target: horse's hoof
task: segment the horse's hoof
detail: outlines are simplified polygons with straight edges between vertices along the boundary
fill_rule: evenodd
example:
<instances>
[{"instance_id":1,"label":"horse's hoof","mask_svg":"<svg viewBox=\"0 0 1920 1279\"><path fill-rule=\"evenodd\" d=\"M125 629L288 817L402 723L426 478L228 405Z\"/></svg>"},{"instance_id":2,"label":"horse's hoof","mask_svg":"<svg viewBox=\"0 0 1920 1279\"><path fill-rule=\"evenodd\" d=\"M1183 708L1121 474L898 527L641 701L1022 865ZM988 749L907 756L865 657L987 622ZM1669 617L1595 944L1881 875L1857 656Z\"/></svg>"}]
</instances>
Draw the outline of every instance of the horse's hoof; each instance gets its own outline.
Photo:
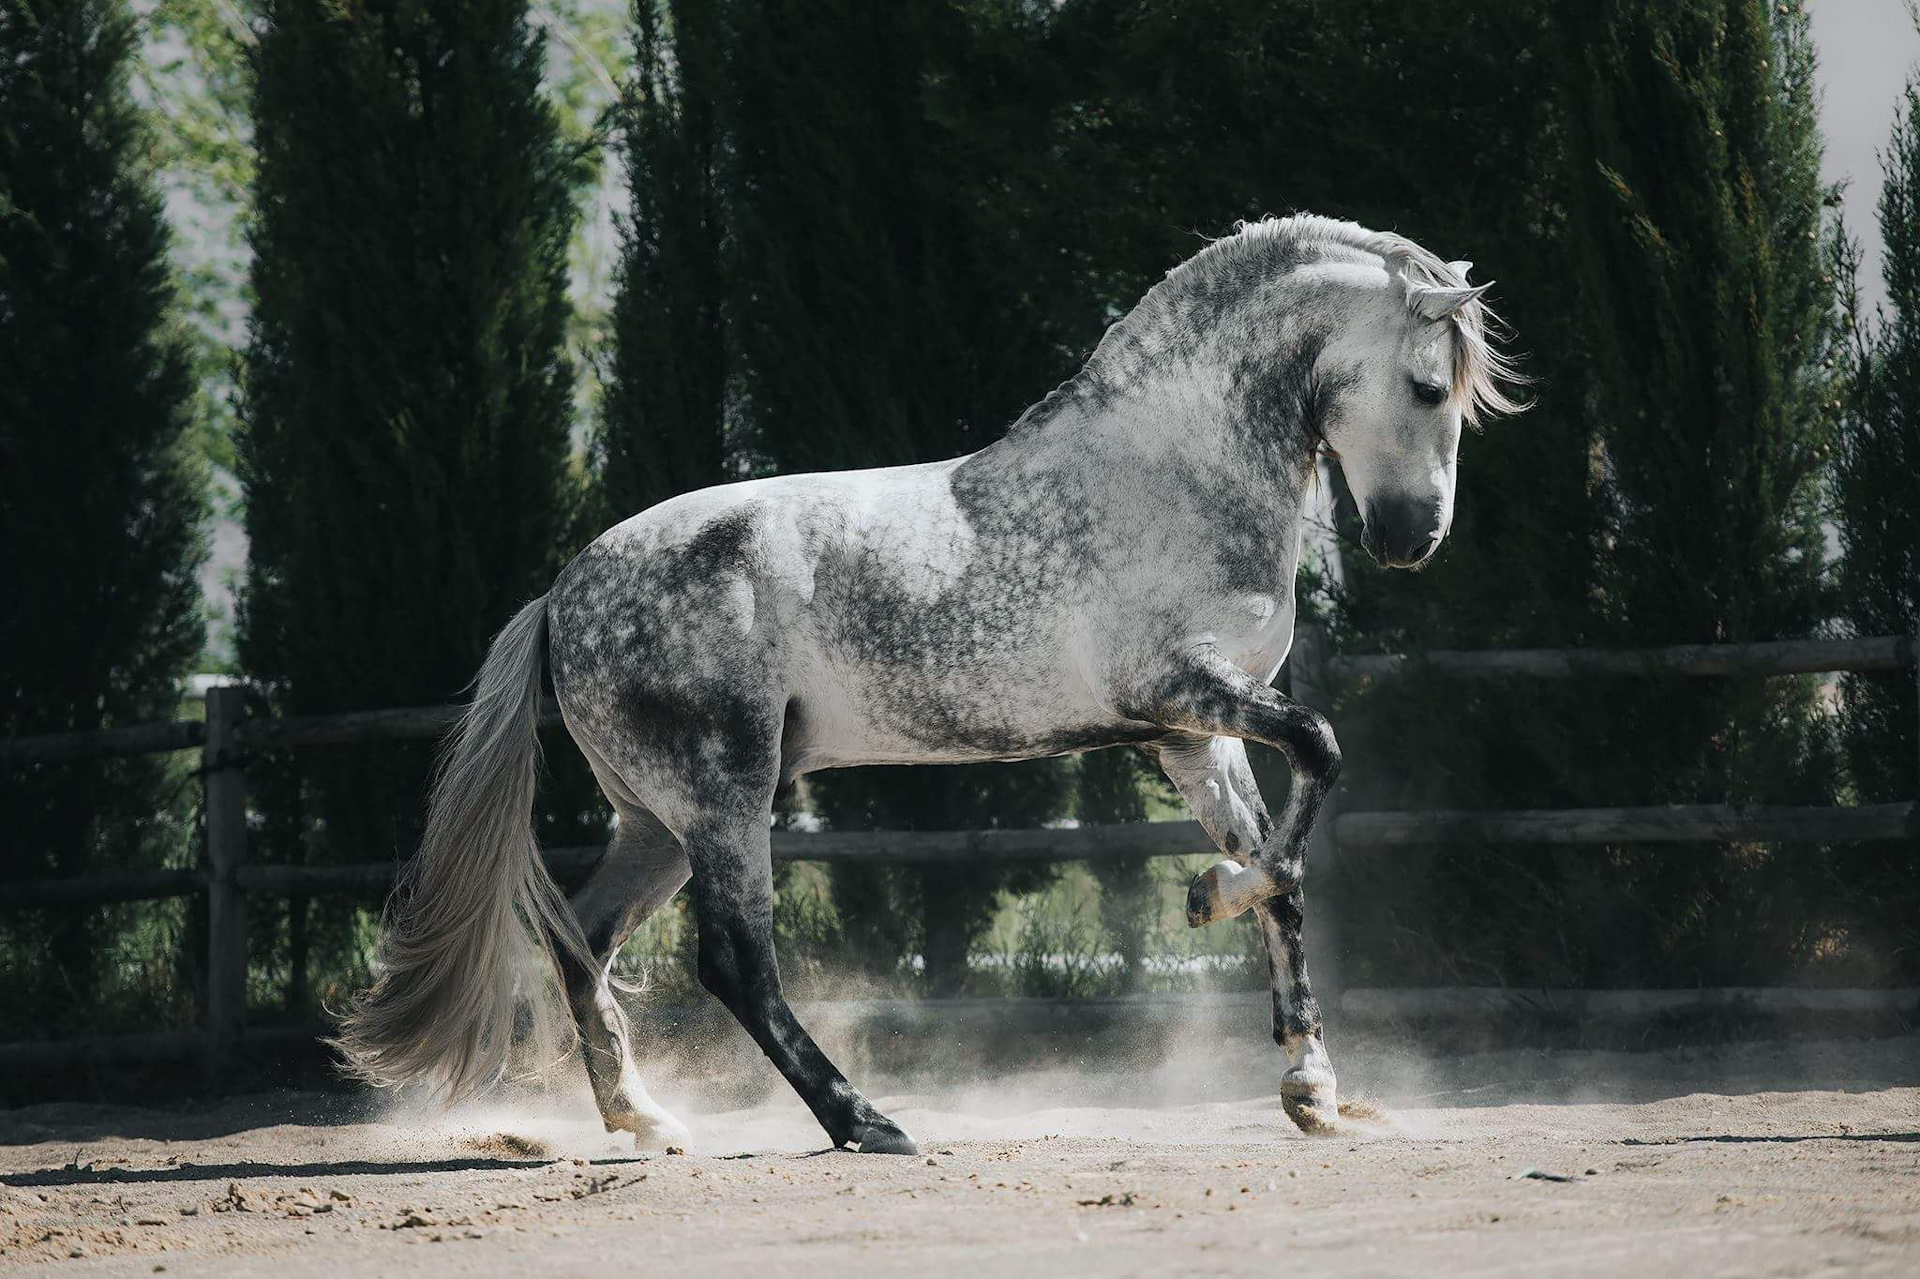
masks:
<instances>
[{"instance_id":1,"label":"horse's hoof","mask_svg":"<svg viewBox=\"0 0 1920 1279\"><path fill-rule=\"evenodd\" d=\"M1334 1079L1322 1071L1301 1070L1289 1072L1281 1081L1281 1101L1284 1111L1302 1132L1309 1135L1330 1135L1339 1131L1339 1116Z\"/></svg>"},{"instance_id":2,"label":"horse's hoof","mask_svg":"<svg viewBox=\"0 0 1920 1279\"><path fill-rule=\"evenodd\" d=\"M1283 1095L1281 1099L1284 1110L1302 1132L1310 1136L1329 1136L1339 1133L1337 1107L1322 1104L1313 1098Z\"/></svg>"},{"instance_id":3,"label":"horse's hoof","mask_svg":"<svg viewBox=\"0 0 1920 1279\"><path fill-rule=\"evenodd\" d=\"M916 1142L902 1129L885 1118L876 1118L857 1127L850 1140L862 1154L916 1155L918 1151Z\"/></svg>"},{"instance_id":4,"label":"horse's hoof","mask_svg":"<svg viewBox=\"0 0 1920 1279\"><path fill-rule=\"evenodd\" d=\"M645 1112L623 1111L603 1114L603 1124L609 1133L624 1131L634 1135L636 1150L662 1150L669 1146L683 1146L690 1138L690 1130L680 1121L665 1110L655 1107Z\"/></svg>"},{"instance_id":5,"label":"horse's hoof","mask_svg":"<svg viewBox=\"0 0 1920 1279\"><path fill-rule=\"evenodd\" d=\"M1281 894L1288 889L1259 866L1244 866L1230 860L1222 860L1195 877L1190 884L1186 907L1187 921L1190 927L1197 928L1242 914L1260 902Z\"/></svg>"}]
</instances>

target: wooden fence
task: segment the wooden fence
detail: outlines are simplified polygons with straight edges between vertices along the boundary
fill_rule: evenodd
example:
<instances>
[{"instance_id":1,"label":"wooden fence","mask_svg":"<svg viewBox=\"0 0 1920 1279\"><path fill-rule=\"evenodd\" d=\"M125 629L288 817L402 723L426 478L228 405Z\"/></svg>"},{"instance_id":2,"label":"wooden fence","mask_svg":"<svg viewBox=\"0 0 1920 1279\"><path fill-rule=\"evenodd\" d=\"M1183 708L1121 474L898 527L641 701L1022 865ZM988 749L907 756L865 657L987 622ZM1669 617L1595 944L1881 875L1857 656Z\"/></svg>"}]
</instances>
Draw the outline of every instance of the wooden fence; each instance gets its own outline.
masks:
<instances>
[{"instance_id":1,"label":"wooden fence","mask_svg":"<svg viewBox=\"0 0 1920 1279\"><path fill-rule=\"evenodd\" d=\"M1317 866L1328 867L1341 846L1391 846L1443 842L1548 844L1770 841L1852 843L1920 838L1920 803L1908 802L1841 807L1689 805L1517 811L1337 812L1331 799L1316 831ZM1317 656L1318 633L1301 631L1308 658L1295 673L1295 693L1310 704L1327 704L1326 695L1336 683L1387 678L1415 668L1464 679L1557 679L1667 675L1698 677L1767 677L1836 672L1875 673L1910 672L1920 689L1920 641L1908 636L1617 649L1584 648L1456 651L1437 650L1421 655ZM1916 796L1920 796L1920 760L1915 761Z\"/></svg>"},{"instance_id":2,"label":"wooden fence","mask_svg":"<svg viewBox=\"0 0 1920 1279\"><path fill-rule=\"evenodd\" d=\"M203 1057L210 1071L221 1071L244 1032L248 893L384 892L394 882L400 863L312 867L249 862L246 762L252 752L440 737L460 713L457 707L410 708L303 717L249 717L245 688L217 685L206 690L206 721L178 721L0 741L0 765L53 764L100 757L198 750L205 790L205 857L198 868L104 871L77 878L0 883L0 906L109 903L206 894L208 924L204 1021L200 1032L0 1044L0 1069L46 1069L81 1063ZM1767 840L1858 842L1920 838L1920 802L1840 808L1731 807L1710 805L1505 812L1335 813L1330 805L1316 833L1318 866L1331 865L1337 844L1385 846L1452 841L1557 843ZM1913 637L1608 650L1586 649L1436 652L1420 657L1326 657L1317 632L1302 629L1293 665L1294 695L1322 706L1336 681L1390 677L1414 664L1461 677L1550 678L1650 675L1765 676L1837 671L1920 671ZM1213 848L1196 822L1188 821L1054 829L921 832L773 832L773 855L780 860L901 864L992 858L1062 861L1205 853ZM548 865L563 878L583 873L602 852L596 847L547 849ZM551 702L543 710L543 727L560 723Z\"/></svg>"}]
</instances>

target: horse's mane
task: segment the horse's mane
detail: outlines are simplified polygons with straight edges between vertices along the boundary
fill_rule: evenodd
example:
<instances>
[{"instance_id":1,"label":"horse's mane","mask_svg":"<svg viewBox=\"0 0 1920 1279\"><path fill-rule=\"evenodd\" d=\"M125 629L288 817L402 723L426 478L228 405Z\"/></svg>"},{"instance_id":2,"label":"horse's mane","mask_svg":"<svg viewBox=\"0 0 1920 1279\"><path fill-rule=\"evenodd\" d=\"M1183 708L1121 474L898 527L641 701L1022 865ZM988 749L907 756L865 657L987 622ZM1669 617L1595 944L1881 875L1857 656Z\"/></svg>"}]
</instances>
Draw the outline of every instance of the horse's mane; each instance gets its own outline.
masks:
<instances>
[{"instance_id":1,"label":"horse's mane","mask_svg":"<svg viewBox=\"0 0 1920 1279\"><path fill-rule=\"evenodd\" d=\"M1126 317L1109 328L1079 376L1047 398L1049 402L1087 378L1100 378L1100 370L1139 335L1138 330L1170 315L1177 299L1194 288L1248 270L1278 273L1315 262L1402 257L1407 277L1420 284L1457 288L1467 282L1444 259L1402 235L1371 230L1356 223L1316 215L1302 214L1238 223L1233 234L1214 240L1198 253L1170 270ZM1452 396L1469 424L1476 424L1486 416L1517 413L1527 406L1505 390L1526 381L1502 346L1510 332L1496 312L1477 297L1451 316L1456 334Z\"/></svg>"}]
</instances>

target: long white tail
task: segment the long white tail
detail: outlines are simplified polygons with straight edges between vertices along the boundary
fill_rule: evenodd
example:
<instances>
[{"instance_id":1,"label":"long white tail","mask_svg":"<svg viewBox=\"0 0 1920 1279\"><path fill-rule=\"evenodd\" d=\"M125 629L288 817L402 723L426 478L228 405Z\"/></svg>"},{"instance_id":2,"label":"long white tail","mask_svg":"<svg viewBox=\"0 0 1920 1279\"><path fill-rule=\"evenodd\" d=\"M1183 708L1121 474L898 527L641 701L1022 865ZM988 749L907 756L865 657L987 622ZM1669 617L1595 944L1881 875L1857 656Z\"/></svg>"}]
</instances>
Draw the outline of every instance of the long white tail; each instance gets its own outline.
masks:
<instances>
[{"instance_id":1,"label":"long white tail","mask_svg":"<svg viewBox=\"0 0 1920 1279\"><path fill-rule=\"evenodd\" d=\"M552 960L556 942L588 968L595 963L574 914L540 858L532 821L539 757L537 733L546 629L545 597L531 602L496 636L477 680L475 696L448 740L433 784L428 821L420 850L386 908L372 988L355 1000L333 1042L350 1073L378 1087L425 1082L451 1104L500 1081L507 1068L514 1021L515 975L524 952L523 919Z\"/></svg>"}]
</instances>

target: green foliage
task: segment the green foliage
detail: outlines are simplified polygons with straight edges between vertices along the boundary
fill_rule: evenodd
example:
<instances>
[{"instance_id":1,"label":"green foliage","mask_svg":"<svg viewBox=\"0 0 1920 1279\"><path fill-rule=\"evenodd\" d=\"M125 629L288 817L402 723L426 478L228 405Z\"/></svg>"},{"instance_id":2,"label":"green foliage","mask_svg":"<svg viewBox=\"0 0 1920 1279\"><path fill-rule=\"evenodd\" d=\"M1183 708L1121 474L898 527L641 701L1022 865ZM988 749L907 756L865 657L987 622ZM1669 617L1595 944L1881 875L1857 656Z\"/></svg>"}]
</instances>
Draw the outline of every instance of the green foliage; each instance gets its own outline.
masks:
<instances>
[{"instance_id":1,"label":"green foliage","mask_svg":"<svg viewBox=\"0 0 1920 1279\"><path fill-rule=\"evenodd\" d=\"M591 434L598 419L601 385L596 364L606 341L618 259L615 213L622 183L617 164L608 163L618 109L630 73L627 6L619 0L537 0L529 6L529 21L548 36L544 85L548 98L554 103L565 144L573 151L576 202L582 209L570 243L570 313L568 353L577 370L574 391L576 445ZM585 462L576 449L575 466Z\"/></svg>"},{"instance_id":2,"label":"green foliage","mask_svg":"<svg viewBox=\"0 0 1920 1279\"><path fill-rule=\"evenodd\" d=\"M1817 475L1836 420L1835 388L1821 370L1840 338L1831 274L1826 270L1812 47L1800 6L1747 0L1696 0L1681 4L1621 0L1593 7L1579 29L1585 74L1571 80L1573 254L1594 378L1590 392L1605 463L1611 537L1604 568L1602 613L1619 632L1706 643L1804 634L1824 616ZM1682 732L1683 748L1692 753L1699 735Z\"/></svg>"},{"instance_id":3,"label":"green foliage","mask_svg":"<svg viewBox=\"0 0 1920 1279\"><path fill-rule=\"evenodd\" d=\"M1831 365L1842 335L1826 253L1811 40L1801 6L1745 0L1695 0L1681 4L1618 0L1589 8L1568 34L1578 47L1568 80L1570 255L1581 300L1580 347L1594 374L1587 389L1607 520L1595 608L1603 634L1616 642L1719 642L1813 635L1831 614L1820 527L1820 471L1840 407ZM1604 763L1607 778L1645 801L1831 803L1838 770L1808 681L1670 681L1620 687L1607 698L1607 741L1633 744ZM1683 984L1734 977L1712 952L1807 958L1788 937L1818 917L1818 855L1811 849L1718 847L1621 857L1620 891L1634 895L1670 941L1647 960L1662 979ZM1771 902L1746 895L1772 880Z\"/></svg>"},{"instance_id":4,"label":"green foliage","mask_svg":"<svg viewBox=\"0 0 1920 1279\"><path fill-rule=\"evenodd\" d=\"M1155 6L1085 0L1061 9L1052 45L1077 90L1063 126L1061 172L1109 195L1049 205L1080 208L1078 239L1108 259L1107 300L1118 308L1224 216L1306 208L1399 229L1448 254L1473 258L1517 329L1539 382L1535 411L1465 442L1455 526L1440 561L1417 579L1379 571L1352 552L1328 603L1346 650L1770 638L1814 633L1828 614L1818 522L1818 466L1833 428L1835 325L1823 240L1810 46L1798 7L1745 3L1559 5L1523 0L1432 7L1370 2ZM1734 980L1793 969L1826 946L1827 867L1812 850L1452 850L1348 858L1341 887L1357 980L1517 979L1548 971L1569 982ZM1808 680L1743 685L1466 685L1417 673L1345 694L1334 715L1346 749L1343 801L1355 807L1523 807L1688 800L1827 801L1837 774ZM1358 522L1345 502L1340 532L1351 549Z\"/></svg>"},{"instance_id":5,"label":"green foliage","mask_svg":"<svg viewBox=\"0 0 1920 1279\"><path fill-rule=\"evenodd\" d=\"M467 682L494 626L546 582L570 540L676 492L745 474L921 461L976 449L1065 374L1157 277L1236 217L1307 208L1403 230L1492 278L1540 378L1536 411L1467 441L1457 519L1443 557L1417 579L1377 572L1355 553L1320 598L1347 649L1754 639L1815 633L1837 610L1857 632L1913 629L1915 615L1916 107L1893 138L1883 219L1893 311L1850 352L1831 301L1851 267L1823 226L1805 13L1756 0L1490 0L1422 7L1389 0L920 2L800 11L763 0L638 4L631 90L617 110L631 213L619 234L618 299L602 316L593 237L568 241L576 201L607 202L595 150L627 66L619 16L575 0L301 0L159 0L135 83L158 131L142 136L126 80L132 27L103 0L0 0L9 51L89 23L108 33L50 80L32 57L0 63L0 237L0 422L14 611L1 627L18 732L158 717L192 648L200 453L222 461L223 345L242 307L235 244L189 254L185 308L170 301L151 164L217 228L253 186L254 314L240 456L254 544L241 653L280 711L440 702ZM1758 849L1452 849L1347 858L1341 875L1354 981L1744 982L1820 970L1911 974L1914 912L1889 859ZM1348 805L1510 807L1690 800L1825 802L1841 776L1810 682L1471 686L1419 674L1342 695ZM1059 878L1011 867L793 877L779 926L819 989L842 978L818 956L845 941L872 974L958 990L984 937L1024 988L1124 989L1161 981L1155 958L1195 943L1167 912L1179 886L1142 864ZM1121 750L1065 764L839 772L810 779L814 806L835 825L909 828L1134 819L1165 796L1144 756ZM344 749L262 768L263 851L290 860L368 860L413 847L426 748ZM4 800L37 874L184 857L179 780L141 763L34 774ZM261 901L258 984L303 1005L353 977L366 921L355 905ZM9 917L33 1000L111 986L82 942L106 929L114 955L192 923L171 909ZM1841 694L1849 783L1864 800L1910 796L1918 713L1904 679L1853 678ZM568 449L575 350L608 330L603 402L588 421L595 489L583 509ZM571 844L598 834L598 800L562 742L542 837ZM1819 530L1820 470L1854 375L1832 486L1848 560L1831 595ZM82 143L55 104L100 75ZM1002 894L1053 883L1014 920ZM86 214L53 243L46 209Z\"/></svg>"},{"instance_id":6,"label":"green foliage","mask_svg":"<svg viewBox=\"0 0 1920 1279\"><path fill-rule=\"evenodd\" d=\"M1545 49L1559 86L1542 98L1539 135L1557 139L1561 159L1545 191L1561 205L1541 245L1556 275L1533 284L1558 310L1520 320L1530 350L1560 353L1522 430L1550 422L1557 453L1557 491L1483 485L1479 449L1464 450L1460 515L1524 520L1551 573L1499 556L1474 565L1512 597L1486 614L1443 595L1445 642L1680 643L1814 635L1831 613L1820 537L1820 467L1835 426L1839 330L1822 204L1811 45L1799 7L1726 0L1668 3L1613 0L1559 13L1563 39ZM1350 858L1342 895L1356 945L1349 980L1545 981L1574 986L1773 981L1830 960L1836 898L1830 864L1816 849L1732 847L1634 848L1453 848ZM1532 807L1685 802L1831 803L1838 769L1810 680L1471 684L1415 673L1343 706L1353 799L1382 807Z\"/></svg>"},{"instance_id":7,"label":"green foliage","mask_svg":"<svg viewBox=\"0 0 1920 1279\"><path fill-rule=\"evenodd\" d=\"M1748 639L1813 634L1829 611L1818 523L1818 469L1834 426L1836 343L1804 13L1743 0L1563 6L1532 0L1421 8L1379 0L1161 5L1084 0L1066 5L904 5L827 22L749 3L704 7L675 43L698 46L661 121L686 120L686 84L708 82L727 164L685 169L714 181L693 260L732 280L708 325L679 325L647 393L669 404L696 333L709 356L727 346L736 380L704 376L689 438L749 468L804 469L909 461L973 448L1066 371L1166 268L1231 219L1305 207L1403 230L1494 277L1540 382L1538 407L1465 446L1462 495L1445 555L1415 582L1346 556L1344 581L1315 583L1347 649ZM1416 675L1348 693L1336 710L1348 751L1347 802L1363 807L1519 807L1688 800L1824 802L1838 775L1810 683L1473 687ZM1583 856L1454 847L1369 877L1362 857L1345 895L1381 980L1558 971L1568 979L1700 980L1802 962L1824 946L1828 869L1808 850L1583 851ZM814 778L815 803L837 825L920 826L1012 817L1005 801L939 770L876 771ZM927 896L888 876L837 876L840 915L878 966L928 943ZM1081 762L1079 816L1132 815L1147 777L1134 758L1110 752ZM1101 907L1137 981L1142 870L1115 866ZM1616 953L1622 918L1645 918L1630 956ZM1276 760L1255 760L1271 790L1285 788ZM646 449L665 467L682 438ZM951 909L971 929L986 904ZM1059 811L1040 793L1028 821Z\"/></svg>"},{"instance_id":8,"label":"green foliage","mask_svg":"<svg viewBox=\"0 0 1920 1279\"><path fill-rule=\"evenodd\" d=\"M248 53L256 40L243 12L255 6L248 0L156 0L144 14L141 56L132 64L152 125L152 156L165 191L180 197L168 211L182 233L173 247L184 306L193 318L194 378L201 396L195 415L200 449L219 469L231 470L235 349L239 344L245 305L245 248L242 229L246 193L253 179L253 154L248 117Z\"/></svg>"},{"instance_id":9,"label":"green foliage","mask_svg":"<svg viewBox=\"0 0 1920 1279\"><path fill-rule=\"evenodd\" d=\"M1591 445L1579 389L1581 363L1566 290L1563 126L1557 88L1564 69L1555 27L1565 8L1536 0L1484 0L1470 5L1410 6L1379 0L1164 6L1085 1L1062 10L1058 44L1080 90L1068 118L1063 169L1122 197L1086 198L1080 240L1108 260L1107 297L1121 307L1194 246L1192 231L1220 232L1226 218L1307 209L1401 230L1445 254L1475 259L1474 279L1497 279L1495 298L1518 330L1544 393L1525 419L1495 422L1463 444L1461 494L1442 556L1417 578L1377 571L1357 549L1357 520L1345 502L1343 582L1307 572L1301 583L1347 650L1574 643L1590 640L1600 512L1592 487ZM1342 801L1355 807L1534 807L1566 801L1591 770L1596 748L1577 731L1593 690L1461 687L1415 676L1348 693L1331 712L1347 752ZM1349 965L1374 962L1371 979L1396 983L1435 975L1427 954L1403 950L1409 921L1444 931L1448 947L1504 930L1509 916L1480 920L1478 906L1514 880L1485 850L1452 850L1451 881L1430 883L1395 852L1390 863L1361 853L1344 861L1341 880L1377 865L1380 873L1339 897ZM1256 748L1253 761L1272 806L1285 797L1285 766ZM1503 957L1516 972L1531 963L1531 937ZM1533 904L1501 902L1517 923L1533 917Z\"/></svg>"},{"instance_id":10,"label":"green foliage","mask_svg":"<svg viewBox=\"0 0 1920 1279\"><path fill-rule=\"evenodd\" d=\"M1878 211L1889 308L1871 328L1862 323L1853 360L1855 392L1840 440L1833 483L1843 554L1841 578L1846 621L1859 634L1914 634L1920 631L1920 78L1910 79L1883 162L1886 176ZM1920 713L1910 672L1850 675L1842 684L1842 729L1849 770L1862 802L1911 800L1920 774ZM1920 903L1912 873L1913 842L1859 851L1836 868L1856 909L1853 920L1864 946L1880 954L1887 969L1906 982L1920 972ZM1841 255L1835 266L1845 284L1852 285L1852 255Z\"/></svg>"},{"instance_id":11,"label":"green foliage","mask_svg":"<svg viewBox=\"0 0 1920 1279\"><path fill-rule=\"evenodd\" d=\"M255 0L140 0L140 52L132 63L134 86L151 125L151 157L174 231L171 256L179 287L181 309L192 322L181 329L191 348L193 381L197 389L193 434L196 449L210 464L209 503L214 546L219 546L223 528L241 519L233 451L239 346L244 342L248 257L244 233L247 196L253 174L247 58L256 38L247 17L258 10ZM208 635L200 670L232 669L235 642L230 583L223 583L207 597Z\"/></svg>"},{"instance_id":12,"label":"green foliage","mask_svg":"<svg viewBox=\"0 0 1920 1279\"><path fill-rule=\"evenodd\" d=\"M0 446L0 736L88 730L174 717L179 703L177 684L201 646L202 621L194 573L202 557L203 471L188 443L195 426L190 346L167 264L168 234L149 162L152 144L127 83L136 34L121 0L0 0ZM96 1029L136 1011L148 1025L183 1012L189 983L152 956L180 953L163 943L185 925L178 907L142 905L4 913L0 928L8 979L0 988L0 1021L10 1033ZM188 864L192 855L189 777L166 759L134 758L0 770L0 821L7 833L0 878L77 877L105 868Z\"/></svg>"},{"instance_id":13,"label":"green foliage","mask_svg":"<svg viewBox=\"0 0 1920 1279\"><path fill-rule=\"evenodd\" d=\"M528 29L524 0L375 0L349 6L318 0L274 0L256 56L253 317L245 374L240 457L246 492L251 567L242 609L241 657L278 711L295 714L454 700L478 667L493 630L552 580L575 499L567 474L572 371L565 356L567 257L578 165L541 90L544 42ZM409 855L417 840L430 748L380 745L309 754L262 787L270 856L292 861L361 861ZM290 955L289 1005L310 1000L310 971L336 968L355 937L352 903L293 900L283 922L266 921L256 941L263 953ZM565 845L599 837L603 819L575 750L551 752L557 782L539 824L543 841Z\"/></svg>"},{"instance_id":14,"label":"green foliage","mask_svg":"<svg viewBox=\"0 0 1920 1279\"><path fill-rule=\"evenodd\" d=\"M1089 864L1099 887L1099 921L1102 932L1113 941L1120 961L1120 989L1131 991L1139 988L1143 982L1152 926L1158 913L1159 895L1151 858L1103 859ZM1178 799L1150 756L1129 747L1093 752L1083 757L1078 768L1076 803L1077 817L1086 824L1107 824L1148 820L1150 796Z\"/></svg>"}]
</instances>

